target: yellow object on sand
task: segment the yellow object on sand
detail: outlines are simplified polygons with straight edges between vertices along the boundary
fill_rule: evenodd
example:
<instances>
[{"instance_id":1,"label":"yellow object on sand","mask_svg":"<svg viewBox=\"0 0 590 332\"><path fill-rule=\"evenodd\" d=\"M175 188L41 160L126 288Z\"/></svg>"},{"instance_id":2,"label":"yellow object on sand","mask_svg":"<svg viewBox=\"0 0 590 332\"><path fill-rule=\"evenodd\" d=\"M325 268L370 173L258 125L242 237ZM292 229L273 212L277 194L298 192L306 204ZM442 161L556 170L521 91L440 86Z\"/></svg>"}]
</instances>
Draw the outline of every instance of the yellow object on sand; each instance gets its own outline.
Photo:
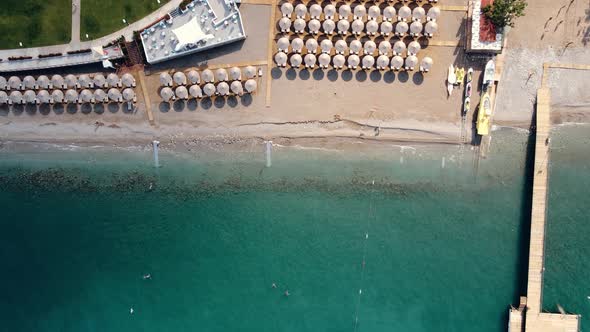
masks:
<instances>
[{"instance_id":1,"label":"yellow object on sand","mask_svg":"<svg viewBox=\"0 0 590 332\"><path fill-rule=\"evenodd\" d=\"M478 112L476 128L478 134L484 136L489 134L490 125L491 109L491 101L488 93L486 92L483 96L481 100Z\"/></svg>"},{"instance_id":2,"label":"yellow object on sand","mask_svg":"<svg viewBox=\"0 0 590 332\"><path fill-rule=\"evenodd\" d=\"M459 84L459 85L463 83L465 75L465 70L462 66L461 68L457 67L456 70L457 83Z\"/></svg>"}]
</instances>

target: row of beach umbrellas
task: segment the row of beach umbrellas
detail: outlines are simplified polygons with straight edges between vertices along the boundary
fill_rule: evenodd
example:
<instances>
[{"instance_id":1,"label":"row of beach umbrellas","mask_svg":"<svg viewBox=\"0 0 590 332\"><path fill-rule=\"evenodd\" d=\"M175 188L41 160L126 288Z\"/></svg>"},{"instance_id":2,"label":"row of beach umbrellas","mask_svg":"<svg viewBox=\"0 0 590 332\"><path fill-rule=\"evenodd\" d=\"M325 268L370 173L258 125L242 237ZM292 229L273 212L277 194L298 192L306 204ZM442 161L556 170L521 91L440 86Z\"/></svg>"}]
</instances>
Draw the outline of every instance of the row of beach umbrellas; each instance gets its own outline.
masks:
<instances>
[{"instance_id":1,"label":"row of beach umbrellas","mask_svg":"<svg viewBox=\"0 0 590 332\"><path fill-rule=\"evenodd\" d=\"M364 70L369 70L375 68L381 70L402 70L413 71L419 65L419 70L423 72L429 72L433 64L432 58L428 57L424 57L420 63L416 55L409 55L404 59L401 55L396 55L392 57L385 55L379 55L377 58L372 55L365 55L361 57L356 54L352 54L346 57L342 54L337 54L331 57L328 53L323 53L318 56L314 54L307 54L303 57L301 54L295 53L288 56L285 52L280 52L275 55L275 61L279 67L286 67L287 63L294 68L298 68L302 66L312 69L318 66L321 68L327 68L331 66L336 69L341 69L345 68L353 70L360 68Z\"/></svg>"},{"instance_id":2,"label":"row of beach umbrellas","mask_svg":"<svg viewBox=\"0 0 590 332\"><path fill-rule=\"evenodd\" d=\"M242 69L238 67L232 67L228 69L221 68L214 70L206 69L201 71L191 70L186 73L181 71L176 72L171 75L167 72L162 72L160 75L160 82L161 86L175 86L201 84L201 82L208 83L231 81L241 81L244 77L247 81L257 76L257 69L253 66L248 66Z\"/></svg>"},{"instance_id":3,"label":"row of beach umbrellas","mask_svg":"<svg viewBox=\"0 0 590 332\"><path fill-rule=\"evenodd\" d=\"M88 89L84 89L80 92L73 89L69 89L65 91L59 90L48 91L43 89L36 92L32 90L27 90L23 92L16 90L8 92L0 90L0 104L42 104L65 103L103 103L111 101L114 102L133 102L137 99L133 88L126 88L122 90L115 88L111 88L106 92L102 89L97 89L93 91Z\"/></svg>"},{"instance_id":4,"label":"row of beach umbrellas","mask_svg":"<svg viewBox=\"0 0 590 332\"><path fill-rule=\"evenodd\" d=\"M358 4L353 7L347 4L341 4L338 8L333 4L328 4L322 7L320 4L314 3L308 7L304 4L300 3L295 6L288 2L281 4L281 12L284 19L290 20L291 18L305 20L305 19L318 20L334 20L337 18L340 20L348 20L352 17L353 20L369 21L373 20L392 21L436 21L440 15L440 8L433 6L427 10L421 6L417 6L412 9L405 4L397 9L393 6L389 5L381 9L378 5L373 5L367 8L364 4Z\"/></svg>"},{"instance_id":5,"label":"row of beach umbrellas","mask_svg":"<svg viewBox=\"0 0 590 332\"><path fill-rule=\"evenodd\" d=\"M132 74L126 73L120 77L114 73L110 73L106 77L102 74L97 74L92 77L88 75L84 74L77 76L71 74L64 76L58 75L54 75L50 78L45 75L41 75L36 78L32 76L25 76L22 80L19 76L14 76L7 78L0 76L0 90L32 90L55 89L66 89L97 88L122 87L128 88L135 87L136 83L135 79Z\"/></svg>"},{"instance_id":6,"label":"row of beach umbrellas","mask_svg":"<svg viewBox=\"0 0 590 332\"><path fill-rule=\"evenodd\" d=\"M163 87L160 91L160 96L164 102L169 102L178 99L200 98L204 97L225 96L232 94L241 96L245 93L252 93L256 91L257 87L257 82L253 79L249 79L244 82L236 80L229 82L224 81L220 82L216 85L212 83L207 83L202 87L197 84L191 85L187 88L188 86L180 85L173 89L167 86Z\"/></svg>"},{"instance_id":7,"label":"row of beach umbrellas","mask_svg":"<svg viewBox=\"0 0 590 332\"><path fill-rule=\"evenodd\" d=\"M288 37L282 37L277 42L278 53L275 56L276 63L283 62L284 57L283 53L292 53L316 54L319 47L320 53L330 54L334 53L339 54L354 54L375 55L375 51L380 55L402 55L405 51L409 55L417 55L421 49L420 43L416 41L412 41L407 44L401 40L396 40L393 44L387 40L383 40L378 44L371 40L367 40L363 43L358 40L353 40L348 43L342 39L335 42L329 39L323 39L320 43L315 39L311 38L304 42L303 39L297 37L290 41Z\"/></svg>"}]
</instances>

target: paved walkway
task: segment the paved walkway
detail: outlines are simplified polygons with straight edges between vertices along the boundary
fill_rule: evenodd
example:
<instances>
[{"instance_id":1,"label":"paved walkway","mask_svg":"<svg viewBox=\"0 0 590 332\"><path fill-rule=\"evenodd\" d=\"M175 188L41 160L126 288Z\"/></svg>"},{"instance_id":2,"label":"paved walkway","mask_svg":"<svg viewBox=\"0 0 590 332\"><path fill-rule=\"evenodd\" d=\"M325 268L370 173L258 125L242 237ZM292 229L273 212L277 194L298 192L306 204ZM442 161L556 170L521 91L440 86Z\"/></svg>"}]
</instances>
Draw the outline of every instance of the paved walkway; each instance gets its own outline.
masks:
<instances>
[{"instance_id":1,"label":"paved walkway","mask_svg":"<svg viewBox=\"0 0 590 332\"><path fill-rule=\"evenodd\" d=\"M71 36L71 40L70 44L76 44L80 42L80 23L81 7L80 0L72 0L72 5Z\"/></svg>"}]
</instances>

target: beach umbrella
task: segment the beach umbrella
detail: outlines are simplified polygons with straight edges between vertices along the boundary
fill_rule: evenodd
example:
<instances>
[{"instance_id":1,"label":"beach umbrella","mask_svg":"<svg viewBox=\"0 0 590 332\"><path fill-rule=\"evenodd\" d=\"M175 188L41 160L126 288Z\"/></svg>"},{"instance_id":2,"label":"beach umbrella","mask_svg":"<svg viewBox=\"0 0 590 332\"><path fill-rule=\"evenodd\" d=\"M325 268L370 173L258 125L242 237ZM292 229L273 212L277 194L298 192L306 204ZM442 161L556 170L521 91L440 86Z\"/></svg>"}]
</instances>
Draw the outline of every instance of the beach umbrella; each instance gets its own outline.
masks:
<instances>
[{"instance_id":1,"label":"beach umbrella","mask_svg":"<svg viewBox=\"0 0 590 332\"><path fill-rule=\"evenodd\" d=\"M134 90L131 88L125 88L122 93L123 99L128 102L134 101L136 95L135 94Z\"/></svg>"},{"instance_id":2,"label":"beach umbrella","mask_svg":"<svg viewBox=\"0 0 590 332\"><path fill-rule=\"evenodd\" d=\"M440 8L438 7L432 7L428 10L427 15L427 20L432 21L436 21L440 15Z\"/></svg>"},{"instance_id":3,"label":"beach umbrella","mask_svg":"<svg viewBox=\"0 0 590 332\"><path fill-rule=\"evenodd\" d=\"M169 73L165 72L162 72L160 75L159 80L160 78L160 84L163 86L172 86L173 84L173 80Z\"/></svg>"},{"instance_id":4,"label":"beach umbrella","mask_svg":"<svg viewBox=\"0 0 590 332\"><path fill-rule=\"evenodd\" d=\"M118 102L121 100L122 96L120 91L116 88L110 88L107 93L108 97L111 101L115 101Z\"/></svg>"},{"instance_id":5,"label":"beach umbrella","mask_svg":"<svg viewBox=\"0 0 590 332\"><path fill-rule=\"evenodd\" d=\"M299 54L294 54L290 57L290 61L291 67L295 68L299 68L301 65L303 61L302 56Z\"/></svg>"},{"instance_id":6,"label":"beach umbrella","mask_svg":"<svg viewBox=\"0 0 590 332\"><path fill-rule=\"evenodd\" d=\"M377 48L377 47L376 43L371 40L367 40L364 44L363 51L364 49L364 54L372 55L375 51Z\"/></svg>"},{"instance_id":7,"label":"beach umbrella","mask_svg":"<svg viewBox=\"0 0 590 332\"><path fill-rule=\"evenodd\" d=\"M242 77L242 75L241 71L239 67L231 67L229 70L229 74L230 80L236 80L241 81Z\"/></svg>"},{"instance_id":8,"label":"beach umbrella","mask_svg":"<svg viewBox=\"0 0 590 332\"><path fill-rule=\"evenodd\" d=\"M362 69L369 69L374 67L375 62L375 58L371 55L365 55L362 59Z\"/></svg>"},{"instance_id":9,"label":"beach umbrella","mask_svg":"<svg viewBox=\"0 0 590 332\"><path fill-rule=\"evenodd\" d=\"M228 74L227 70L223 68L220 68L216 70L215 75L217 81L220 82L227 81L228 79Z\"/></svg>"},{"instance_id":10,"label":"beach umbrella","mask_svg":"<svg viewBox=\"0 0 590 332\"><path fill-rule=\"evenodd\" d=\"M106 79L107 81L108 86L113 87L115 87L119 85L120 84L120 80L117 74L111 73L109 74L108 74Z\"/></svg>"},{"instance_id":11,"label":"beach umbrella","mask_svg":"<svg viewBox=\"0 0 590 332\"><path fill-rule=\"evenodd\" d=\"M290 43L288 37L282 37L278 39L277 43L277 47L279 51L288 52L288 50Z\"/></svg>"},{"instance_id":12,"label":"beach umbrella","mask_svg":"<svg viewBox=\"0 0 590 332\"><path fill-rule=\"evenodd\" d=\"M327 19L323 22L322 27L323 29L326 34L332 34L334 31L336 27L336 26L335 22L331 19Z\"/></svg>"},{"instance_id":13,"label":"beach umbrella","mask_svg":"<svg viewBox=\"0 0 590 332\"><path fill-rule=\"evenodd\" d=\"M377 58L376 63L376 67L381 70L387 69L389 66L390 61L388 56L384 55L381 55Z\"/></svg>"},{"instance_id":14,"label":"beach umbrella","mask_svg":"<svg viewBox=\"0 0 590 332\"><path fill-rule=\"evenodd\" d=\"M294 10L297 17L297 18L304 19L307 13L307 7L303 4L298 4L295 8L295 10Z\"/></svg>"},{"instance_id":15,"label":"beach umbrella","mask_svg":"<svg viewBox=\"0 0 590 332\"><path fill-rule=\"evenodd\" d=\"M309 21L308 25L308 29L311 34L316 34L319 32L321 25L320 21L316 19L313 19Z\"/></svg>"},{"instance_id":16,"label":"beach umbrella","mask_svg":"<svg viewBox=\"0 0 590 332\"><path fill-rule=\"evenodd\" d=\"M287 62L287 54L283 52L279 52L275 54L274 59L276 64L281 67L285 67Z\"/></svg>"},{"instance_id":17,"label":"beach umbrella","mask_svg":"<svg viewBox=\"0 0 590 332\"><path fill-rule=\"evenodd\" d=\"M410 17L412 13L411 9L407 6L405 5L401 7L400 7L398 11L398 19L401 21L405 21L410 18Z\"/></svg>"},{"instance_id":18,"label":"beach umbrella","mask_svg":"<svg viewBox=\"0 0 590 332\"><path fill-rule=\"evenodd\" d=\"M395 17L396 15L396 11L394 7L392 6L387 6L383 11L383 18L387 21L391 22Z\"/></svg>"},{"instance_id":19,"label":"beach umbrella","mask_svg":"<svg viewBox=\"0 0 590 332\"><path fill-rule=\"evenodd\" d=\"M412 19L415 21L420 21L426 16L424 8L420 6L418 6L414 8L412 12Z\"/></svg>"},{"instance_id":20,"label":"beach umbrella","mask_svg":"<svg viewBox=\"0 0 590 332\"><path fill-rule=\"evenodd\" d=\"M188 99L188 91L186 87L184 86L179 86L175 88L175 96L180 99Z\"/></svg>"},{"instance_id":21,"label":"beach umbrella","mask_svg":"<svg viewBox=\"0 0 590 332\"><path fill-rule=\"evenodd\" d=\"M422 33L423 27L422 23L419 21L415 21L411 23L410 28L410 33L412 36L416 36Z\"/></svg>"},{"instance_id":22,"label":"beach umbrella","mask_svg":"<svg viewBox=\"0 0 590 332\"><path fill-rule=\"evenodd\" d=\"M306 25L306 24L305 20L299 18L295 20L293 24L294 32L297 33L303 33L305 29ZM319 25L318 28L319 30ZM319 24L319 21L318 22Z\"/></svg>"},{"instance_id":23,"label":"beach umbrella","mask_svg":"<svg viewBox=\"0 0 590 332\"><path fill-rule=\"evenodd\" d=\"M78 84L78 80L75 75L70 74L65 76L65 83L66 87L71 88L76 88Z\"/></svg>"},{"instance_id":24,"label":"beach umbrella","mask_svg":"<svg viewBox=\"0 0 590 332\"><path fill-rule=\"evenodd\" d=\"M416 41L413 41L408 44L408 54L411 55L417 55L421 48L420 44Z\"/></svg>"},{"instance_id":25,"label":"beach umbrella","mask_svg":"<svg viewBox=\"0 0 590 332\"><path fill-rule=\"evenodd\" d=\"M7 82L6 78L2 76L0 76L0 90L6 90L8 85Z\"/></svg>"},{"instance_id":26,"label":"beach umbrella","mask_svg":"<svg viewBox=\"0 0 590 332\"><path fill-rule=\"evenodd\" d=\"M85 89L80 92L79 99L82 103L87 103L92 102L94 95L90 90L86 89Z\"/></svg>"},{"instance_id":27,"label":"beach umbrella","mask_svg":"<svg viewBox=\"0 0 590 332\"><path fill-rule=\"evenodd\" d=\"M41 103L45 104L49 104L51 101L51 97L50 93L46 90L40 90L37 94L37 100Z\"/></svg>"},{"instance_id":28,"label":"beach umbrella","mask_svg":"<svg viewBox=\"0 0 590 332\"><path fill-rule=\"evenodd\" d=\"M389 36L389 34L393 31L393 27L392 23L388 22L389 21L385 21L381 23L380 27L380 31L382 35Z\"/></svg>"},{"instance_id":29,"label":"beach umbrella","mask_svg":"<svg viewBox=\"0 0 590 332\"><path fill-rule=\"evenodd\" d=\"M48 77L44 75L42 75L38 77L36 83L38 88L43 89L48 89L51 87L51 83Z\"/></svg>"},{"instance_id":30,"label":"beach umbrella","mask_svg":"<svg viewBox=\"0 0 590 332\"><path fill-rule=\"evenodd\" d=\"M173 80L176 85L183 85L187 84L187 80L186 76L183 72L179 71L173 74Z\"/></svg>"},{"instance_id":31,"label":"beach umbrella","mask_svg":"<svg viewBox=\"0 0 590 332\"><path fill-rule=\"evenodd\" d=\"M343 20L348 20L348 19L351 14L351 8L349 5L345 4L344 4L340 6L338 10L339 16L340 19Z\"/></svg>"},{"instance_id":32,"label":"beach umbrella","mask_svg":"<svg viewBox=\"0 0 590 332\"><path fill-rule=\"evenodd\" d=\"M230 91L230 87L227 82L220 82L217 86L217 92L219 95L224 96L228 95Z\"/></svg>"},{"instance_id":33,"label":"beach umbrella","mask_svg":"<svg viewBox=\"0 0 590 332\"><path fill-rule=\"evenodd\" d=\"M78 79L80 86L85 88L89 88L93 86L93 81L88 75L84 74L82 75L80 75Z\"/></svg>"},{"instance_id":34,"label":"beach umbrella","mask_svg":"<svg viewBox=\"0 0 590 332\"><path fill-rule=\"evenodd\" d=\"M9 78L8 83L9 88L13 90L17 90L21 89L22 85L22 82L20 78L16 76L13 76Z\"/></svg>"},{"instance_id":35,"label":"beach umbrella","mask_svg":"<svg viewBox=\"0 0 590 332\"><path fill-rule=\"evenodd\" d=\"M333 44L331 40L329 39L325 39L321 41L320 46L321 49L323 53L331 53L332 47L333 49Z\"/></svg>"},{"instance_id":36,"label":"beach umbrella","mask_svg":"<svg viewBox=\"0 0 590 332\"><path fill-rule=\"evenodd\" d=\"M353 54L349 56L347 60L348 68L353 69L357 69L360 63L360 59L358 55L354 54Z\"/></svg>"},{"instance_id":37,"label":"beach umbrella","mask_svg":"<svg viewBox=\"0 0 590 332\"><path fill-rule=\"evenodd\" d=\"M345 64L346 60L344 56L341 54L337 54L332 58L333 66L337 69L342 69Z\"/></svg>"},{"instance_id":38,"label":"beach umbrella","mask_svg":"<svg viewBox=\"0 0 590 332\"><path fill-rule=\"evenodd\" d=\"M427 36L432 37L434 33L438 30L438 25L437 23L433 21L430 21L426 23L425 28L425 32Z\"/></svg>"},{"instance_id":39,"label":"beach umbrella","mask_svg":"<svg viewBox=\"0 0 590 332\"><path fill-rule=\"evenodd\" d=\"M189 87L189 93L192 97L197 98L201 98L203 94L201 87L198 85L196 84ZM232 84L232 86L234 82L238 82L237 81L233 81Z\"/></svg>"},{"instance_id":40,"label":"beach umbrella","mask_svg":"<svg viewBox=\"0 0 590 332\"><path fill-rule=\"evenodd\" d=\"M23 95L23 98L26 103L33 104L37 101L35 92L31 90L26 90Z\"/></svg>"},{"instance_id":41,"label":"beach umbrella","mask_svg":"<svg viewBox=\"0 0 590 332\"><path fill-rule=\"evenodd\" d=\"M405 22L398 22L396 25L396 34L401 36L402 35L406 34L409 28L408 24Z\"/></svg>"},{"instance_id":42,"label":"beach umbrella","mask_svg":"<svg viewBox=\"0 0 590 332\"><path fill-rule=\"evenodd\" d=\"M51 79L51 83L54 89L57 89L64 88L64 78L60 75L56 75L53 75Z\"/></svg>"},{"instance_id":43,"label":"beach umbrella","mask_svg":"<svg viewBox=\"0 0 590 332\"><path fill-rule=\"evenodd\" d=\"M169 102L174 96L174 94L171 88L167 87L165 87L161 89L160 94L161 98L166 102Z\"/></svg>"},{"instance_id":44,"label":"beach umbrella","mask_svg":"<svg viewBox=\"0 0 590 332\"><path fill-rule=\"evenodd\" d=\"M372 5L368 10L368 15L369 19L373 20L377 20L380 15L381 15L381 11L379 7L375 5Z\"/></svg>"},{"instance_id":45,"label":"beach umbrella","mask_svg":"<svg viewBox=\"0 0 590 332\"><path fill-rule=\"evenodd\" d=\"M428 57L424 57L421 62L420 67L420 71L424 72L428 72L432 68L433 62L432 58Z\"/></svg>"},{"instance_id":46,"label":"beach umbrella","mask_svg":"<svg viewBox=\"0 0 590 332\"><path fill-rule=\"evenodd\" d=\"M306 54L304 58L305 66L307 68L314 68L317 60L316 56L313 54Z\"/></svg>"},{"instance_id":47,"label":"beach umbrella","mask_svg":"<svg viewBox=\"0 0 590 332\"><path fill-rule=\"evenodd\" d=\"M353 12L354 10L354 19L363 19L366 14L366 6L365 8L364 4L358 4L354 7Z\"/></svg>"},{"instance_id":48,"label":"beach umbrella","mask_svg":"<svg viewBox=\"0 0 590 332\"><path fill-rule=\"evenodd\" d=\"M312 4L309 9L310 17L313 19L319 19L322 13L322 7L318 4Z\"/></svg>"},{"instance_id":49,"label":"beach umbrella","mask_svg":"<svg viewBox=\"0 0 590 332\"><path fill-rule=\"evenodd\" d=\"M206 83L203 88L203 93L204 91L205 95L210 97L214 95L216 91L216 86L211 83Z\"/></svg>"},{"instance_id":50,"label":"beach umbrella","mask_svg":"<svg viewBox=\"0 0 590 332\"><path fill-rule=\"evenodd\" d=\"M329 4L324 7L324 15L326 19L333 19L336 12L336 8L333 4Z\"/></svg>"},{"instance_id":51,"label":"beach umbrella","mask_svg":"<svg viewBox=\"0 0 590 332\"><path fill-rule=\"evenodd\" d=\"M94 92L94 96L95 102L103 102L106 100L107 96L104 90L100 89L96 89Z\"/></svg>"},{"instance_id":52,"label":"beach umbrella","mask_svg":"<svg viewBox=\"0 0 590 332\"><path fill-rule=\"evenodd\" d=\"M202 80L206 83L210 83L214 82L215 78L213 71L209 69L206 69L201 72L201 76Z\"/></svg>"},{"instance_id":53,"label":"beach umbrella","mask_svg":"<svg viewBox=\"0 0 590 332\"><path fill-rule=\"evenodd\" d=\"M372 35L373 35L378 31L379 25L376 21L372 20L366 23L366 30L367 34Z\"/></svg>"},{"instance_id":54,"label":"beach umbrella","mask_svg":"<svg viewBox=\"0 0 590 332\"><path fill-rule=\"evenodd\" d=\"M94 74L93 80L94 86L101 88L105 87L106 83L106 78L101 74L96 74L95 76Z\"/></svg>"},{"instance_id":55,"label":"beach umbrella","mask_svg":"<svg viewBox=\"0 0 590 332\"><path fill-rule=\"evenodd\" d=\"M72 89L68 89L65 93L65 98L66 102L71 103L76 103L78 100L78 93L76 90Z\"/></svg>"},{"instance_id":56,"label":"beach umbrella","mask_svg":"<svg viewBox=\"0 0 590 332\"><path fill-rule=\"evenodd\" d=\"M284 33L289 31L291 27L291 20L288 18L284 17L279 20L279 27L281 31L282 32Z\"/></svg>"},{"instance_id":57,"label":"beach umbrella","mask_svg":"<svg viewBox=\"0 0 590 332\"><path fill-rule=\"evenodd\" d=\"M338 21L337 26L338 33L342 35L347 34L348 31L350 27L350 23L346 20L344 19L342 19Z\"/></svg>"},{"instance_id":58,"label":"beach umbrella","mask_svg":"<svg viewBox=\"0 0 590 332\"><path fill-rule=\"evenodd\" d=\"M19 91L12 91L10 94L10 101L14 104L19 104L23 103L23 96L21 92Z\"/></svg>"},{"instance_id":59,"label":"beach umbrella","mask_svg":"<svg viewBox=\"0 0 590 332\"><path fill-rule=\"evenodd\" d=\"M34 77L29 75L24 77L22 83L25 89L35 89L36 85L36 81Z\"/></svg>"},{"instance_id":60,"label":"beach umbrella","mask_svg":"<svg viewBox=\"0 0 590 332\"><path fill-rule=\"evenodd\" d=\"M340 39L339 41L338 39L334 45L336 52L340 54L344 54L347 50L348 49L348 45L345 40Z\"/></svg>"},{"instance_id":61,"label":"beach umbrella","mask_svg":"<svg viewBox=\"0 0 590 332\"><path fill-rule=\"evenodd\" d=\"M392 49L392 46L390 42L386 40L380 42L378 47L380 55L389 55Z\"/></svg>"},{"instance_id":62,"label":"beach umbrella","mask_svg":"<svg viewBox=\"0 0 590 332\"><path fill-rule=\"evenodd\" d=\"M198 71L194 70L190 70L187 74L188 81L192 84L199 84L200 82L200 76Z\"/></svg>"},{"instance_id":63,"label":"beach umbrella","mask_svg":"<svg viewBox=\"0 0 590 332\"><path fill-rule=\"evenodd\" d=\"M244 70L244 76L248 79L254 78L256 75L256 67L252 66L247 66Z\"/></svg>"},{"instance_id":64,"label":"beach umbrella","mask_svg":"<svg viewBox=\"0 0 590 332\"><path fill-rule=\"evenodd\" d=\"M356 40L352 40L349 45L350 52L354 54L358 54L362 48L362 43L358 40L354 39Z\"/></svg>"},{"instance_id":65,"label":"beach umbrella","mask_svg":"<svg viewBox=\"0 0 590 332\"><path fill-rule=\"evenodd\" d=\"M291 41L291 45L292 51L297 53L301 53L302 49L303 49L304 43L302 39L298 37L296 38L295 38Z\"/></svg>"},{"instance_id":66,"label":"beach umbrella","mask_svg":"<svg viewBox=\"0 0 590 332\"><path fill-rule=\"evenodd\" d=\"M393 54L395 55L399 55L403 53L406 49L406 45L403 41L399 40L395 42L393 46Z\"/></svg>"},{"instance_id":67,"label":"beach umbrella","mask_svg":"<svg viewBox=\"0 0 590 332\"><path fill-rule=\"evenodd\" d=\"M51 94L51 98L54 103L63 103L64 99L64 93L60 90L53 90Z\"/></svg>"},{"instance_id":68,"label":"beach umbrella","mask_svg":"<svg viewBox=\"0 0 590 332\"><path fill-rule=\"evenodd\" d=\"M1 90L0 91L0 104L7 104L8 102L8 96L6 92ZM44 89L43 91L45 91Z\"/></svg>"},{"instance_id":69,"label":"beach umbrella","mask_svg":"<svg viewBox=\"0 0 590 332\"><path fill-rule=\"evenodd\" d=\"M329 55L325 53L323 53L318 57L318 61L321 68L327 68L329 65L331 60Z\"/></svg>"},{"instance_id":70,"label":"beach umbrella","mask_svg":"<svg viewBox=\"0 0 590 332\"><path fill-rule=\"evenodd\" d=\"M359 34L363 31L364 27L364 22L360 19L355 19L352 23L351 29L352 29L353 34Z\"/></svg>"},{"instance_id":71,"label":"beach umbrella","mask_svg":"<svg viewBox=\"0 0 590 332\"><path fill-rule=\"evenodd\" d=\"M410 71L414 69L418 63L418 58L414 55L409 55L405 60L405 69Z\"/></svg>"},{"instance_id":72,"label":"beach umbrella","mask_svg":"<svg viewBox=\"0 0 590 332\"><path fill-rule=\"evenodd\" d=\"M288 2L286 2L281 5L281 12L284 17L288 17L289 16L293 13L293 9L294 9L292 4Z\"/></svg>"},{"instance_id":73,"label":"beach umbrella","mask_svg":"<svg viewBox=\"0 0 590 332\"><path fill-rule=\"evenodd\" d=\"M317 40L313 38L309 38L305 43L305 46L307 50L308 54L309 53L315 54L317 52L318 44Z\"/></svg>"},{"instance_id":74,"label":"beach umbrella","mask_svg":"<svg viewBox=\"0 0 590 332\"><path fill-rule=\"evenodd\" d=\"M391 59L390 65L392 70L400 70L400 69L403 65L404 60L403 59L401 56L397 55Z\"/></svg>"},{"instance_id":75,"label":"beach umbrella","mask_svg":"<svg viewBox=\"0 0 590 332\"><path fill-rule=\"evenodd\" d=\"M247 93L253 93L257 88L257 83L255 80L251 79L250 79L245 82L244 87Z\"/></svg>"},{"instance_id":76,"label":"beach umbrella","mask_svg":"<svg viewBox=\"0 0 590 332\"><path fill-rule=\"evenodd\" d=\"M237 81L233 81L230 85L231 92L237 95L242 95L243 93L243 87L241 82Z\"/></svg>"},{"instance_id":77,"label":"beach umbrella","mask_svg":"<svg viewBox=\"0 0 590 332\"><path fill-rule=\"evenodd\" d=\"M130 87L134 87L136 84L135 79L132 74L128 73L126 73L122 76L121 81L123 86L128 88Z\"/></svg>"}]
</instances>

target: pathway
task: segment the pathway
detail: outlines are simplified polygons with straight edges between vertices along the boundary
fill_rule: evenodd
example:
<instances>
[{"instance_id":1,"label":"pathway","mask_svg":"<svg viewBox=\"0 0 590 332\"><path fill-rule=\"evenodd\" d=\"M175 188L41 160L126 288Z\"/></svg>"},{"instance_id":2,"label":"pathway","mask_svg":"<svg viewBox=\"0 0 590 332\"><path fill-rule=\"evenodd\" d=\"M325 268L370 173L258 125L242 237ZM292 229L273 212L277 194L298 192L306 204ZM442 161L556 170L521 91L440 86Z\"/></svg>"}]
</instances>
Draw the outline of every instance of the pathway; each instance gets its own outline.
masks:
<instances>
[{"instance_id":1,"label":"pathway","mask_svg":"<svg viewBox=\"0 0 590 332\"><path fill-rule=\"evenodd\" d=\"M81 9L81 5L80 0L72 0L72 5L71 36L71 40L70 44L76 44L80 42L80 23Z\"/></svg>"}]
</instances>

